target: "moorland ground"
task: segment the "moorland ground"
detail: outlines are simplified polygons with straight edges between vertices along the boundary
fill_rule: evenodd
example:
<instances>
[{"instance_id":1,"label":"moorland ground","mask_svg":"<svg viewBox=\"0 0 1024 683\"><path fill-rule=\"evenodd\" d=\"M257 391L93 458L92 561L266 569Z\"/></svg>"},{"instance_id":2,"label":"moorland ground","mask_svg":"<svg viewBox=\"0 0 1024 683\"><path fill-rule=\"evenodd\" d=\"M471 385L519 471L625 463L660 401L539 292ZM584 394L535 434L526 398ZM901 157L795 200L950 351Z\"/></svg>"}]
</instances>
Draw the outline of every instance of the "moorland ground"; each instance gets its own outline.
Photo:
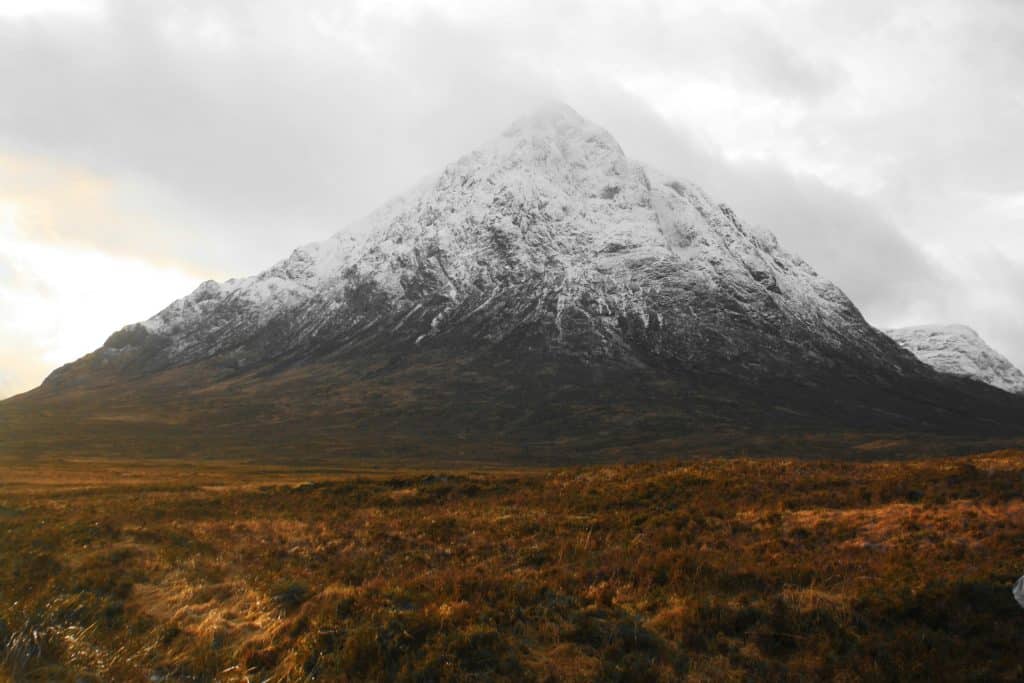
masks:
<instances>
[{"instance_id":1,"label":"moorland ground","mask_svg":"<svg viewBox=\"0 0 1024 683\"><path fill-rule=\"evenodd\" d=\"M947 459L859 462L721 459L513 471L496 469L353 471L231 463L152 460L11 460L0 463L0 680L138 681L443 680L695 680L1019 680L1024 678L1024 614L1009 592L1024 566L1024 450Z\"/></svg>"}]
</instances>

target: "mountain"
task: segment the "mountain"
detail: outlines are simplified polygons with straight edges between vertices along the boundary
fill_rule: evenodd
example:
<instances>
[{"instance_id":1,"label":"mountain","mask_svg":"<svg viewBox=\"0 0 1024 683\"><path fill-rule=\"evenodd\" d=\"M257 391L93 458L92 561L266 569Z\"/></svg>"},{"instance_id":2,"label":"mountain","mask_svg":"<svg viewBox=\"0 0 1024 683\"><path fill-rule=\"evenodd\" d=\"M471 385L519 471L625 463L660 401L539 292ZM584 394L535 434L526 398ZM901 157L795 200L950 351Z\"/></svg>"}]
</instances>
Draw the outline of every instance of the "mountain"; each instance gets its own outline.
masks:
<instances>
[{"instance_id":1,"label":"mountain","mask_svg":"<svg viewBox=\"0 0 1024 683\"><path fill-rule=\"evenodd\" d=\"M1024 373L1003 356L992 348L972 328L962 325L929 325L887 330L887 334L922 361L939 371L980 381L1012 393L1024 394Z\"/></svg>"},{"instance_id":2,"label":"mountain","mask_svg":"<svg viewBox=\"0 0 1024 683\"><path fill-rule=\"evenodd\" d=\"M552 105L516 122L494 140L455 162L437 176L326 241L304 246L262 274L222 283L208 282L150 319L115 332L99 350L54 372L38 390L0 405L9 450L62 452L86 447L128 452L310 455L508 457L635 454L721 443L749 443L759 435L862 432L1010 433L1024 423L1024 404L986 386L934 372L865 321L850 299L767 233L748 224L696 187L628 159L610 134L563 105Z\"/></svg>"},{"instance_id":3,"label":"mountain","mask_svg":"<svg viewBox=\"0 0 1024 683\"><path fill-rule=\"evenodd\" d=\"M896 368L903 363L886 339L867 326L849 299L802 261L782 250L773 236L742 223L729 208L713 202L700 189L629 161L610 134L557 105L518 122L497 140L448 167L438 180L389 204L358 227L295 251L290 257L257 276L223 283L208 282L149 320L115 333L95 356L57 371L46 381L51 387L92 381L112 371L119 377L143 374L213 357L225 368L240 369L284 358L305 357L361 346L414 347L473 343L497 346L509 354L541 351L640 366L658 358L676 363L739 364L758 374L783 364L825 362L837 354L856 356L864 363ZM363 241L346 236L366 232Z\"/></svg>"}]
</instances>

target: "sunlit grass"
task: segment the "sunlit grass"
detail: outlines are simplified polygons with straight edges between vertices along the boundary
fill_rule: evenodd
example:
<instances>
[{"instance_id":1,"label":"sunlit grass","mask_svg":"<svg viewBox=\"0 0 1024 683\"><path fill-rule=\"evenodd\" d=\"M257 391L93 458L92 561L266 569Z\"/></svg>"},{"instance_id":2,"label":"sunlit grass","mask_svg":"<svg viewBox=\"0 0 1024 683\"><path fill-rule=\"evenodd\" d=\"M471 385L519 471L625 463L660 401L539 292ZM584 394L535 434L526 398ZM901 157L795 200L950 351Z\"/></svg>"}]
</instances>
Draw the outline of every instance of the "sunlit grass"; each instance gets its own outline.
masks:
<instances>
[{"instance_id":1,"label":"sunlit grass","mask_svg":"<svg viewBox=\"0 0 1024 683\"><path fill-rule=\"evenodd\" d=\"M0 482L0 680L373 680L910 680L938 676L962 680L1015 680L1024 675L1019 653L1024 614L1009 595L1024 549L1023 453L1007 451L964 459L863 463L745 460L714 460L531 471L381 472L301 471L226 463L97 461L10 465Z\"/></svg>"}]
</instances>

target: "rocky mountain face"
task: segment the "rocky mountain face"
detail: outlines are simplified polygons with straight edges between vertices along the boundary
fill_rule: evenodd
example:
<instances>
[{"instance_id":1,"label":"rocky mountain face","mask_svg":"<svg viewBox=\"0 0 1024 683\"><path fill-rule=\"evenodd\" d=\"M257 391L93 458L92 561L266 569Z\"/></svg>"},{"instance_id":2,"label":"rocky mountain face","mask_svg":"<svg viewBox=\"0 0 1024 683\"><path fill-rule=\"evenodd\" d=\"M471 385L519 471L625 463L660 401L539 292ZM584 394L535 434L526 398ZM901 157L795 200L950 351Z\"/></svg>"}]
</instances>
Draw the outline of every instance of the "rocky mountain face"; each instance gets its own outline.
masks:
<instances>
[{"instance_id":1,"label":"rocky mountain face","mask_svg":"<svg viewBox=\"0 0 1024 683\"><path fill-rule=\"evenodd\" d=\"M962 325L930 325L888 330L887 334L922 361L941 372L973 379L1013 393L1024 394L1024 373L1003 356L992 348L972 328Z\"/></svg>"},{"instance_id":2,"label":"rocky mountain face","mask_svg":"<svg viewBox=\"0 0 1024 683\"><path fill-rule=\"evenodd\" d=\"M131 424L140 438L159 431L165 447L188 451L179 436L185 423L193 432L192 449L208 447L211 429L224 441L290 434L279 442L332 452L358 440L375 449L388 439L399 448L471 443L504 444L573 444L583 450L670 441L694 435L780 430L1003 430L1020 423L1024 410L997 391L935 373L870 325L841 291L779 245L772 235L746 223L697 188L628 159L608 132L556 104L518 121L496 139L448 166L442 173L328 240L297 249L291 256L255 277L205 284L150 319L118 331L95 353L54 372L40 389L15 403L24 411L61 416L110 445ZM26 427L22 444L35 438Z\"/></svg>"}]
</instances>

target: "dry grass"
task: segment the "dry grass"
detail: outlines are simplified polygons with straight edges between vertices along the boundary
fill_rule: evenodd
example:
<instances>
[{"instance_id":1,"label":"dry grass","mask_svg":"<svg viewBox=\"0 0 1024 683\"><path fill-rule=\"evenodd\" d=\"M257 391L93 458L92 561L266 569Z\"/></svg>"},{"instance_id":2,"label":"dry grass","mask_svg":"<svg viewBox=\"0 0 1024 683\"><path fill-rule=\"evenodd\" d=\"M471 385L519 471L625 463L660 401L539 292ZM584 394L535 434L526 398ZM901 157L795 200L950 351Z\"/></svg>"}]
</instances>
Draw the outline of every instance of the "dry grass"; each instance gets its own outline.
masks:
<instances>
[{"instance_id":1,"label":"dry grass","mask_svg":"<svg viewBox=\"0 0 1024 683\"><path fill-rule=\"evenodd\" d=\"M1024 616L1009 594L1013 580L1024 570L1024 452L1008 451L951 460L857 463L745 460L716 460L515 472L359 472L296 470L224 463L89 461L11 463L0 477L0 680L258 681L329 680L745 681L750 680L1019 680L1024 674L1019 652Z\"/></svg>"}]
</instances>

